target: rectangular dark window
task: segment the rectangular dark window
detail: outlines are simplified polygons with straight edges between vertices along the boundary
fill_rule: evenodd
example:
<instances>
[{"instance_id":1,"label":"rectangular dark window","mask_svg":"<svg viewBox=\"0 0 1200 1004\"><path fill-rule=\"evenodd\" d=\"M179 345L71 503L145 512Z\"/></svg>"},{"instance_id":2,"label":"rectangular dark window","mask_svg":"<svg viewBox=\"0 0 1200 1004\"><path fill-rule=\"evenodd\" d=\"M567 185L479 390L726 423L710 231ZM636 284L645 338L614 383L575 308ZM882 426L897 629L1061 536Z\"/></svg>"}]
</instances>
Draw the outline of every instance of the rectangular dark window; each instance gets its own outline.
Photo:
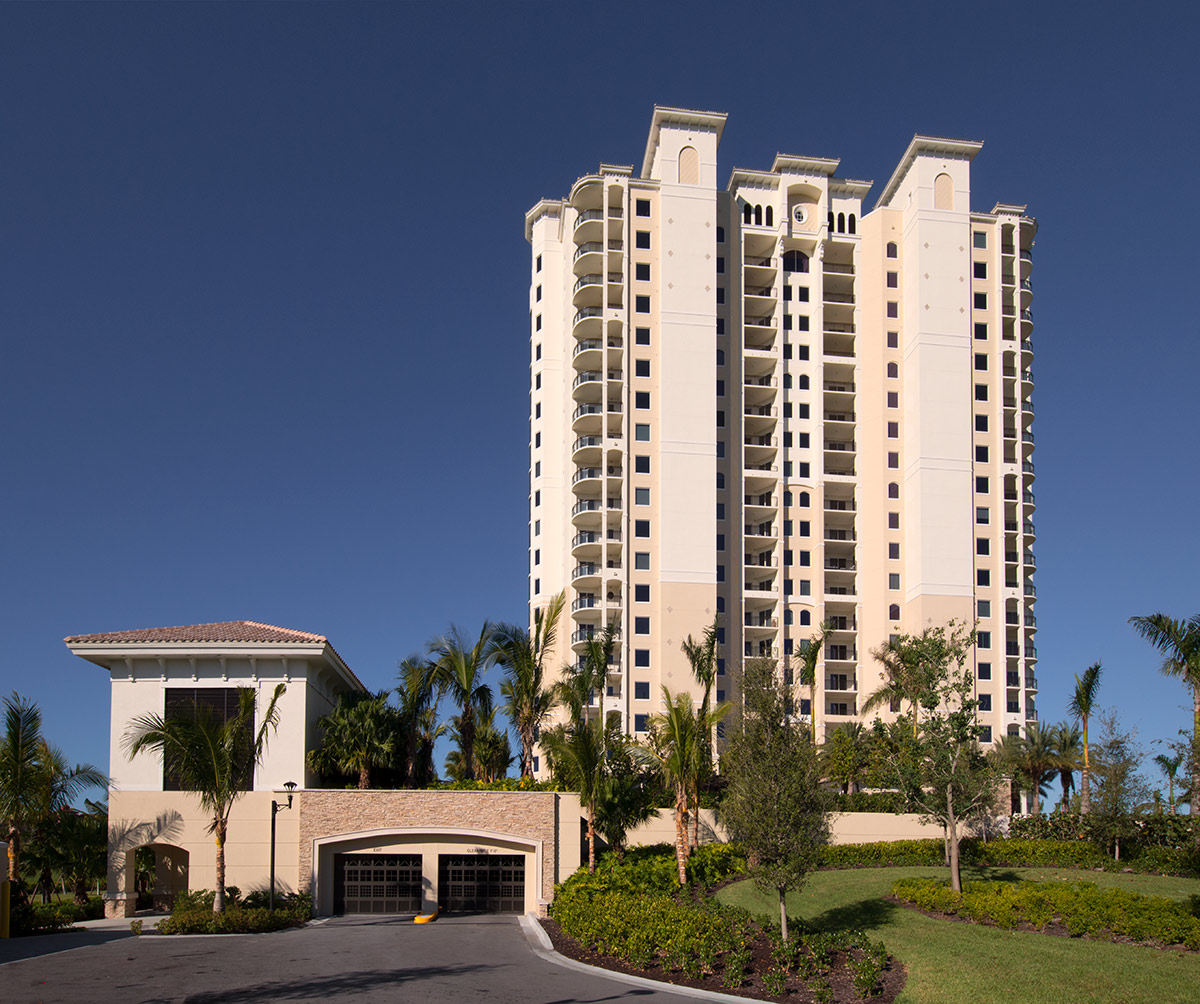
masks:
<instances>
[{"instance_id":1,"label":"rectangular dark window","mask_svg":"<svg viewBox=\"0 0 1200 1004\"><path fill-rule=\"evenodd\" d=\"M986 680L991 680L991 666L990 662L980 662L977 666L977 675L979 679Z\"/></svg>"},{"instance_id":2,"label":"rectangular dark window","mask_svg":"<svg viewBox=\"0 0 1200 1004\"><path fill-rule=\"evenodd\" d=\"M973 301L975 309L987 309L987 292L977 292L973 294Z\"/></svg>"},{"instance_id":3,"label":"rectangular dark window","mask_svg":"<svg viewBox=\"0 0 1200 1004\"><path fill-rule=\"evenodd\" d=\"M639 281L650 281L650 263L635 263L635 279Z\"/></svg>"},{"instance_id":4,"label":"rectangular dark window","mask_svg":"<svg viewBox=\"0 0 1200 1004\"><path fill-rule=\"evenodd\" d=\"M650 685L649 681L635 681L634 686L634 698L637 700L649 700L650 696Z\"/></svg>"},{"instance_id":5,"label":"rectangular dark window","mask_svg":"<svg viewBox=\"0 0 1200 1004\"><path fill-rule=\"evenodd\" d=\"M898 303L894 301L889 301L887 304L887 311L886 316L889 318L898 318Z\"/></svg>"},{"instance_id":6,"label":"rectangular dark window","mask_svg":"<svg viewBox=\"0 0 1200 1004\"><path fill-rule=\"evenodd\" d=\"M981 494L987 494L989 489L989 482L987 477L976 477L976 493Z\"/></svg>"},{"instance_id":7,"label":"rectangular dark window","mask_svg":"<svg viewBox=\"0 0 1200 1004\"><path fill-rule=\"evenodd\" d=\"M898 332L890 331L887 334L887 347L893 349L898 348Z\"/></svg>"},{"instance_id":8,"label":"rectangular dark window","mask_svg":"<svg viewBox=\"0 0 1200 1004\"><path fill-rule=\"evenodd\" d=\"M648 392L640 391L635 393L635 408L643 410L650 408L650 393Z\"/></svg>"},{"instance_id":9,"label":"rectangular dark window","mask_svg":"<svg viewBox=\"0 0 1200 1004\"><path fill-rule=\"evenodd\" d=\"M899 529L900 520L898 512L888 512L888 527L891 529Z\"/></svg>"},{"instance_id":10,"label":"rectangular dark window","mask_svg":"<svg viewBox=\"0 0 1200 1004\"><path fill-rule=\"evenodd\" d=\"M985 249L987 246L987 233L982 231L975 231L973 234L973 247L979 249Z\"/></svg>"},{"instance_id":11,"label":"rectangular dark window","mask_svg":"<svg viewBox=\"0 0 1200 1004\"><path fill-rule=\"evenodd\" d=\"M716 270L719 275L725 273L725 261L724 257L718 256L717 259Z\"/></svg>"},{"instance_id":12,"label":"rectangular dark window","mask_svg":"<svg viewBox=\"0 0 1200 1004\"><path fill-rule=\"evenodd\" d=\"M984 402L988 400L988 388L986 384L976 384L974 391L974 399L977 401Z\"/></svg>"},{"instance_id":13,"label":"rectangular dark window","mask_svg":"<svg viewBox=\"0 0 1200 1004\"><path fill-rule=\"evenodd\" d=\"M164 690L164 719L193 719L199 716L212 716L217 722L226 723L235 718L239 711L240 692L244 689L249 693L253 692L248 688L181 688L169 687ZM240 741L245 752L244 759L249 768L243 777L238 779L236 786L238 791L249 791L253 789L253 756L254 722L249 722ZM163 791L180 791L184 789L178 776L168 769L170 765L164 763L163 776Z\"/></svg>"},{"instance_id":14,"label":"rectangular dark window","mask_svg":"<svg viewBox=\"0 0 1200 1004\"><path fill-rule=\"evenodd\" d=\"M635 537L647 538L650 537L650 520L635 520Z\"/></svg>"},{"instance_id":15,"label":"rectangular dark window","mask_svg":"<svg viewBox=\"0 0 1200 1004\"><path fill-rule=\"evenodd\" d=\"M898 422L887 422L887 437L893 439L898 438Z\"/></svg>"},{"instance_id":16,"label":"rectangular dark window","mask_svg":"<svg viewBox=\"0 0 1200 1004\"><path fill-rule=\"evenodd\" d=\"M642 474L650 474L650 456L635 455L635 473Z\"/></svg>"},{"instance_id":17,"label":"rectangular dark window","mask_svg":"<svg viewBox=\"0 0 1200 1004\"><path fill-rule=\"evenodd\" d=\"M650 377L650 361L646 359L635 360L635 375L639 377Z\"/></svg>"},{"instance_id":18,"label":"rectangular dark window","mask_svg":"<svg viewBox=\"0 0 1200 1004\"><path fill-rule=\"evenodd\" d=\"M889 288L898 288L898 272L886 272L886 286Z\"/></svg>"},{"instance_id":19,"label":"rectangular dark window","mask_svg":"<svg viewBox=\"0 0 1200 1004\"><path fill-rule=\"evenodd\" d=\"M979 463L987 463L989 454L987 446L975 446L975 460Z\"/></svg>"},{"instance_id":20,"label":"rectangular dark window","mask_svg":"<svg viewBox=\"0 0 1200 1004\"><path fill-rule=\"evenodd\" d=\"M635 298L635 311L638 313L650 313L650 297L645 295L640 295Z\"/></svg>"},{"instance_id":21,"label":"rectangular dark window","mask_svg":"<svg viewBox=\"0 0 1200 1004\"><path fill-rule=\"evenodd\" d=\"M982 712L991 711L991 695L986 693L981 693L978 697L978 710Z\"/></svg>"},{"instance_id":22,"label":"rectangular dark window","mask_svg":"<svg viewBox=\"0 0 1200 1004\"><path fill-rule=\"evenodd\" d=\"M644 199L637 199L635 202L635 212L638 217L649 217L651 214L651 205L650 200Z\"/></svg>"},{"instance_id":23,"label":"rectangular dark window","mask_svg":"<svg viewBox=\"0 0 1200 1004\"><path fill-rule=\"evenodd\" d=\"M988 415L978 414L975 417L975 430L978 432L988 432Z\"/></svg>"},{"instance_id":24,"label":"rectangular dark window","mask_svg":"<svg viewBox=\"0 0 1200 1004\"><path fill-rule=\"evenodd\" d=\"M650 633L650 617L635 617L635 634L644 635Z\"/></svg>"},{"instance_id":25,"label":"rectangular dark window","mask_svg":"<svg viewBox=\"0 0 1200 1004\"><path fill-rule=\"evenodd\" d=\"M649 231L635 231L635 247L639 249L649 249L651 245L650 240L651 236Z\"/></svg>"},{"instance_id":26,"label":"rectangular dark window","mask_svg":"<svg viewBox=\"0 0 1200 1004\"><path fill-rule=\"evenodd\" d=\"M634 664L636 668L648 668L650 665L650 650L642 649L634 649Z\"/></svg>"},{"instance_id":27,"label":"rectangular dark window","mask_svg":"<svg viewBox=\"0 0 1200 1004\"><path fill-rule=\"evenodd\" d=\"M539 254L536 258L535 270L539 273L542 269L542 255Z\"/></svg>"},{"instance_id":28,"label":"rectangular dark window","mask_svg":"<svg viewBox=\"0 0 1200 1004\"><path fill-rule=\"evenodd\" d=\"M650 592L651 588L649 584L636 584L634 588L634 596L635 602L650 602Z\"/></svg>"},{"instance_id":29,"label":"rectangular dark window","mask_svg":"<svg viewBox=\"0 0 1200 1004\"><path fill-rule=\"evenodd\" d=\"M978 322L974 324L974 337L978 340L986 340L988 336L988 326L986 322Z\"/></svg>"},{"instance_id":30,"label":"rectangular dark window","mask_svg":"<svg viewBox=\"0 0 1200 1004\"><path fill-rule=\"evenodd\" d=\"M987 263L982 261L975 261L973 264L973 278L980 279L987 279Z\"/></svg>"},{"instance_id":31,"label":"rectangular dark window","mask_svg":"<svg viewBox=\"0 0 1200 1004\"><path fill-rule=\"evenodd\" d=\"M716 304L725 304L725 291L724 287L719 286L716 290Z\"/></svg>"},{"instance_id":32,"label":"rectangular dark window","mask_svg":"<svg viewBox=\"0 0 1200 1004\"><path fill-rule=\"evenodd\" d=\"M988 368L988 357L986 353L976 353L974 357L974 366L976 371L986 371Z\"/></svg>"},{"instance_id":33,"label":"rectangular dark window","mask_svg":"<svg viewBox=\"0 0 1200 1004\"><path fill-rule=\"evenodd\" d=\"M898 407L898 392L891 391L887 393L887 406L890 408L894 408Z\"/></svg>"},{"instance_id":34,"label":"rectangular dark window","mask_svg":"<svg viewBox=\"0 0 1200 1004\"><path fill-rule=\"evenodd\" d=\"M634 714L634 733L646 733L648 726L648 714Z\"/></svg>"}]
</instances>

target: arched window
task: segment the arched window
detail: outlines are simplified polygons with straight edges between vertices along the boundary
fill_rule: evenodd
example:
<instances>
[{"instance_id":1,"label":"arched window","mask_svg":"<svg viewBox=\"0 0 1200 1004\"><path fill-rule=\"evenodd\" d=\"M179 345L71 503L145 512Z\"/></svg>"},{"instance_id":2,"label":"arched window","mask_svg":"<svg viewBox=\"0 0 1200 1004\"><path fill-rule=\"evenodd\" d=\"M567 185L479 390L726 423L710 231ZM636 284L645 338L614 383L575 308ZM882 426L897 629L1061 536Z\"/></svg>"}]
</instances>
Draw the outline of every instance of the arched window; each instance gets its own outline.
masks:
<instances>
[{"instance_id":1,"label":"arched window","mask_svg":"<svg viewBox=\"0 0 1200 1004\"><path fill-rule=\"evenodd\" d=\"M851 213L848 218L848 231L851 235L856 233L856 219L855 214Z\"/></svg>"},{"instance_id":2,"label":"arched window","mask_svg":"<svg viewBox=\"0 0 1200 1004\"><path fill-rule=\"evenodd\" d=\"M898 604L893 604L889 606L889 611L888 616L889 620L895 621L899 620L900 614L900 608Z\"/></svg>"},{"instance_id":3,"label":"arched window","mask_svg":"<svg viewBox=\"0 0 1200 1004\"><path fill-rule=\"evenodd\" d=\"M887 365L887 376L890 378L894 378L898 377L898 365L894 362L889 362Z\"/></svg>"},{"instance_id":4,"label":"arched window","mask_svg":"<svg viewBox=\"0 0 1200 1004\"><path fill-rule=\"evenodd\" d=\"M828 231L833 232L835 228L835 218L834 214L831 210L828 214Z\"/></svg>"},{"instance_id":5,"label":"arched window","mask_svg":"<svg viewBox=\"0 0 1200 1004\"><path fill-rule=\"evenodd\" d=\"M748 225L752 223L752 208L748 203L744 205L743 212L743 218L744 224Z\"/></svg>"},{"instance_id":6,"label":"arched window","mask_svg":"<svg viewBox=\"0 0 1200 1004\"><path fill-rule=\"evenodd\" d=\"M934 209L953 210L953 182L950 176L944 172L935 177L934 188Z\"/></svg>"},{"instance_id":7,"label":"arched window","mask_svg":"<svg viewBox=\"0 0 1200 1004\"><path fill-rule=\"evenodd\" d=\"M801 626L811 625L811 613L807 610L802 610L800 613L800 618L799 622Z\"/></svg>"},{"instance_id":8,"label":"arched window","mask_svg":"<svg viewBox=\"0 0 1200 1004\"><path fill-rule=\"evenodd\" d=\"M894 242L888 242L886 246L886 256L889 258L894 259L898 257L898 245Z\"/></svg>"},{"instance_id":9,"label":"arched window","mask_svg":"<svg viewBox=\"0 0 1200 1004\"><path fill-rule=\"evenodd\" d=\"M765 220L766 226L770 227L773 226L773 208L769 204L765 210Z\"/></svg>"},{"instance_id":10,"label":"arched window","mask_svg":"<svg viewBox=\"0 0 1200 1004\"><path fill-rule=\"evenodd\" d=\"M698 185L700 180L699 154L695 148L690 146L685 146L680 151L678 163L679 184Z\"/></svg>"},{"instance_id":11,"label":"arched window","mask_svg":"<svg viewBox=\"0 0 1200 1004\"><path fill-rule=\"evenodd\" d=\"M893 499L899 499L899 484L894 482L888 484L888 498Z\"/></svg>"},{"instance_id":12,"label":"arched window","mask_svg":"<svg viewBox=\"0 0 1200 1004\"><path fill-rule=\"evenodd\" d=\"M754 225L762 225L762 206L756 204L754 207Z\"/></svg>"},{"instance_id":13,"label":"arched window","mask_svg":"<svg viewBox=\"0 0 1200 1004\"><path fill-rule=\"evenodd\" d=\"M808 492L801 492L799 495L799 506L803 508L809 507L810 503L810 496Z\"/></svg>"},{"instance_id":14,"label":"arched window","mask_svg":"<svg viewBox=\"0 0 1200 1004\"><path fill-rule=\"evenodd\" d=\"M809 271L809 259L802 251L796 250L792 250L784 253L783 258L783 265L785 273L797 272L806 273Z\"/></svg>"},{"instance_id":15,"label":"arched window","mask_svg":"<svg viewBox=\"0 0 1200 1004\"><path fill-rule=\"evenodd\" d=\"M716 239L718 243L725 243L725 229L721 226L716 227Z\"/></svg>"},{"instance_id":16,"label":"arched window","mask_svg":"<svg viewBox=\"0 0 1200 1004\"><path fill-rule=\"evenodd\" d=\"M798 376L798 384L797 382L798 389L809 389L809 377L805 373Z\"/></svg>"},{"instance_id":17,"label":"arched window","mask_svg":"<svg viewBox=\"0 0 1200 1004\"><path fill-rule=\"evenodd\" d=\"M837 213L837 233L845 233L845 213Z\"/></svg>"},{"instance_id":18,"label":"arched window","mask_svg":"<svg viewBox=\"0 0 1200 1004\"><path fill-rule=\"evenodd\" d=\"M783 377L783 385L785 389L791 389L792 385L792 375L789 373L785 373Z\"/></svg>"}]
</instances>

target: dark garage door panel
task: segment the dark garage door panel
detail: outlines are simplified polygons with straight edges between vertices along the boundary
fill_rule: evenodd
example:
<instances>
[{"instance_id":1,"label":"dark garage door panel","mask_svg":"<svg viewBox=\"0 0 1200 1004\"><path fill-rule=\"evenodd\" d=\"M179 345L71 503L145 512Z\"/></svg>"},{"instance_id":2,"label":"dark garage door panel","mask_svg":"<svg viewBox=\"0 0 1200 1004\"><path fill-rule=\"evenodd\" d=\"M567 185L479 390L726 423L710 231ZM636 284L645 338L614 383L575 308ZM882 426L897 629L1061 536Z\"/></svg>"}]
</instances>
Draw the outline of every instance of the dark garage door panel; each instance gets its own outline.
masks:
<instances>
[{"instance_id":1,"label":"dark garage door panel","mask_svg":"<svg viewBox=\"0 0 1200 1004\"><path fill-rule=\"evenodd\" d=\"M419 913L422 907L422 856L418 854L345 854L334 854L334 912L338 914L396 914Z\"/></svg>"},{"instance_id":2,"label":"dark garage door panel","mask_svg":"<svg viewBox=\"0 0 1200 1004\"><path fill-rule=\"evenodd\" d=\"M439 855L438 901L441 912L525 913L525 856L521 854L478 854Z\"/></svg>"}]
</instances>

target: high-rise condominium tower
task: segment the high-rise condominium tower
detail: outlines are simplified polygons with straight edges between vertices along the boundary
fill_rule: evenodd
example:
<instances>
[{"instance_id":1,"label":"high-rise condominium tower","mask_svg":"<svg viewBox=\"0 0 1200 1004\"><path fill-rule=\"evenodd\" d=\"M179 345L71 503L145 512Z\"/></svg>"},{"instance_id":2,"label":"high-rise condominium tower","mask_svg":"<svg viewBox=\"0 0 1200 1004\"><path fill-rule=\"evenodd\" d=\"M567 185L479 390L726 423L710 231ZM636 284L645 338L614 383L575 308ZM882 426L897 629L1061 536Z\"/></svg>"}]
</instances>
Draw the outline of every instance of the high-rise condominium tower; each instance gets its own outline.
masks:
<instances>
[{"instance_id":1,"label":"high-rise condominium tower","mask_svg":"<svg viewBox=\"0 0 1200 1004\"><path fill-rule=\"evenodd\" d=\"M863 207L872 183L840 177L838 160L778 154L769 170L734 169L721 189L716 161L724 114L656 107L641 169L606 164L576 181L566 199L542 199L525 215L531 260L529 579L531 612L566 591L557 661L573 661L587 637L615 621L620 634L601 704L637 734L660 707L661 689L693 687L680 642L719 619L720 697L731 665L751 655L788 660L823 622L831 628L821 654L814 713L819 735L855 718L883 678L871 651L895 635L950 621L979 622L974 659L982 739L989 742L1035 718L1031 266L1036 222L1018 205L998 204L986 213L970 209L970 165L981 143L916 135L870 209Z\"/></svg>"}]
</instances>

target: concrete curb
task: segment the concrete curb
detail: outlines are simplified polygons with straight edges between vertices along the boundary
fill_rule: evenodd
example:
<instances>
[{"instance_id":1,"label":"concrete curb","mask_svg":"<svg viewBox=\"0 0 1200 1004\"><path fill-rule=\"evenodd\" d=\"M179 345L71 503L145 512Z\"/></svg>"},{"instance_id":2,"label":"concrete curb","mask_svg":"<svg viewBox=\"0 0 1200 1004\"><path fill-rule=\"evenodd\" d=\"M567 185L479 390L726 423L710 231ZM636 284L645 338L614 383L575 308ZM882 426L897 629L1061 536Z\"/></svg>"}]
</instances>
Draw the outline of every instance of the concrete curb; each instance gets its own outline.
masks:
<instances>
[{"instance_id":1,"label":"concrete curb","mask_svg":"<svg viewBox=\"0 0 1200 1004\"><path fill-rule=\"evenodd\" d=\"M532 950L540 957L554 964L593 976L599 976L629 985L666 993L672 993L697 999L725 1004L744 1004L755 999L736 995L688 987L618 972L601 967L593 966L566 957L554 950L549 937L538 921L530 915L521 915L520 924Z\"/></svg>"}]
</instances>

